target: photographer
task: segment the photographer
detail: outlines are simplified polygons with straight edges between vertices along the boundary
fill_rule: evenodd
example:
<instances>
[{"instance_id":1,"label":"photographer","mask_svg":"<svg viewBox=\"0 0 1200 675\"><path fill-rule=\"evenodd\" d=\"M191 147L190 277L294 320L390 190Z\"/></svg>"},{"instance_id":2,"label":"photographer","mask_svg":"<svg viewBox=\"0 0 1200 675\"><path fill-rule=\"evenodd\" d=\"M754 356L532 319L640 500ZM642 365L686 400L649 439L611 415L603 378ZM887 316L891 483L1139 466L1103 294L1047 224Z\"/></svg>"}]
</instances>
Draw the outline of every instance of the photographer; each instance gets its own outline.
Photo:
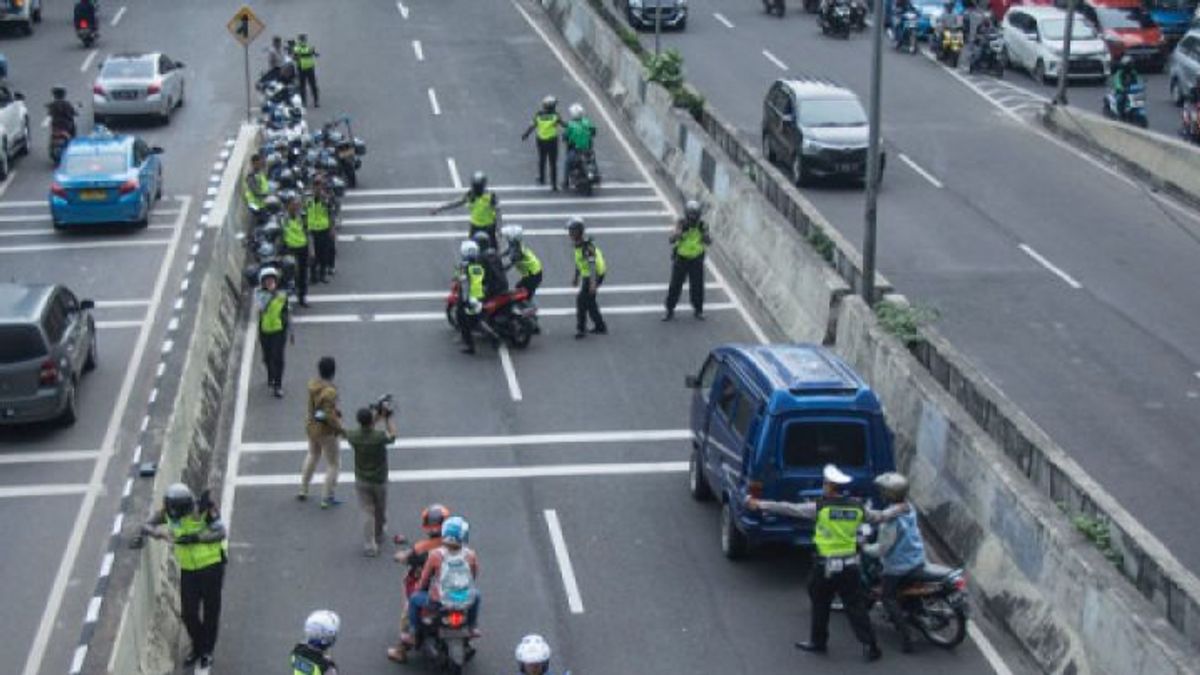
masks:
<instances>
[{"instance_id":1,"label":"photographer","mask_svg":"<svg viewBox=\"0 0 1200 675\"><path fill-rule=\"evenodd\" d=\"M391 398L388 394L369 407L360 408L356 414L359 428L348 431L345 436L353 449L356 491L360 505L366 516L363 532L364 540L364 555L371 557L377 556L384 537L388 475L387 446L395 441L396 435ZM384 422L386 431L377 430L376 425L381 418Z\"/></svg>"}]
</instances>

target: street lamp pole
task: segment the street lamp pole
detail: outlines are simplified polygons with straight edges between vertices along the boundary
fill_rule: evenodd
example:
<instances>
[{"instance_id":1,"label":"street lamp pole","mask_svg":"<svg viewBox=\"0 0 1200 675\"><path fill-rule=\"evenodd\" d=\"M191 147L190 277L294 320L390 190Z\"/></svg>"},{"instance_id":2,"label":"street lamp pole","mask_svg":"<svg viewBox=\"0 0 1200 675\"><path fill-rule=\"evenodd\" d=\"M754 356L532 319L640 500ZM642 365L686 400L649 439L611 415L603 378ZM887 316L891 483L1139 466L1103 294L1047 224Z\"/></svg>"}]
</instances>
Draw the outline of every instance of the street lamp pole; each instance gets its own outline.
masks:
<instances>
[{"instance_id":1,"label":"street lamp pole","mask_svg":"<svg viewBox=\"0 0 1200 675\"><path fill-rule=\"evenodd\" d=\"M1064 105L1068 104L1067 95L1067 88L1073 28L1077 0L1068 0L1066 9L1067 13L1065 25L1064 41L1056 94L1054 100L1055 105Z\"/></svg>"},{"instance_id":2,"label":"street lamp pole","mask_svg":"<svg viewBox=\"0 0 1200 675\"><path fill-rule=\"evenodd\" d=\"M881 171L880 135L881 119L881 90L884 8L884 0L875 0L873 10L873 25L871 85L869 117L869 142L867 163L865 221L863 248L862 283L861 295L869 305L874 305L875 285L877 210L878 187Z\"/></svg>"},{"instance_id":3,"label":"street lamp pole","mask_svg":"<svg viewBox=\"0 0 1200 675\"><path fill-rule=\"evenodd\" d=\"M661 22L661 10L662 0L655 0L655 21L654 26L655 30L654 47L655 56L660 55Z\"/></svg>"}]
</instances>

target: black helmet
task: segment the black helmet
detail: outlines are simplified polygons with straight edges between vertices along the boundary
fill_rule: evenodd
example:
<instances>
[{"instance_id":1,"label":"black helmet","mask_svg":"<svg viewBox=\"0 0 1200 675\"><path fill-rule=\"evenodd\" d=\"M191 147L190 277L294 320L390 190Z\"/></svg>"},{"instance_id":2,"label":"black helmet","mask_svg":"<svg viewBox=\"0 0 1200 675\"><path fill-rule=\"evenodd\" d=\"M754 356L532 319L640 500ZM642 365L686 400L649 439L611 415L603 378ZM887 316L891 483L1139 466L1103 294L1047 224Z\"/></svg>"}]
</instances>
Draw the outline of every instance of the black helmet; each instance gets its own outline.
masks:
<instances>
[{"instance_id":1,"label":"black helmet","mask_svg":"<svg viewBox=\"0 0 1200 675\"><path fill-rule=\"evenodd\" d=\"M471 185L472 191L476 193L481 193L486 189L487 183L487 179L486 174L482 171L476 171L472 176Z\"/></svg>"},{"instance_id":2,"label":"black helmet","mask_svg":"<svg viewBox=\"0 0 1200 675\"><path fill-rule=\"evenodd\" d=\"M684 207L684 211L685 217L688 222L695 222L699 220L702 209L701 204L696 200L687 200Z\"/></svg>"},{"instance_id":3,"label":"black helmet","mask_svg":"<svg viewBox=\"0 0 1200 675\"><path fill-rule=\"evenodd\" d=\"M279 197L274 194L270 194L263 201L264 207L266 211L273 214L279 212L282 208L282 203Z\"/></svg>"},{"instance_id":4,"label":"black helmet","mask_svg":"<svg viewBox=\"0 0 1200 675\"><path fill-rule=\"evenodd\" d=\"M51 89L52 97L56 100L61 100L65 99L67 92L66 88L61 85L54 85Z\"/></svg>"},{"instance_id":5,"label":"black helmet","mask_svg":"<svg viewBox=\"0 0 1200 675\"><path fill-rule=\"evenodd\" d=\"M579 216L573 216L568 220L567 225L568 232L573 235L576 234L582 234L584 231L584 221Z\"/></svg>"},{"instance_id":6,"label":"black helmet","mask_svg":"<svg viewBox=\"0 0 1200 675\"><path fill-rule=\"evenodd\" d=\"M294 171L290 168L284 168L278 174L277 181L281 189L287 189L295 187L296 183L296 179Z\"/></svg>"},{"instance_id":7,"label":"black helmet","mask_svg":"<svg viewBox=\"0 0 1200 675\"><path fill-rule=\"evenodd\" d=\"M173 520L178 520L192 513L195 508L195 498L189 487L182 483L175 483L167 487L164 496L164 508L168 517Z\"/></svg>"}]
</instances>

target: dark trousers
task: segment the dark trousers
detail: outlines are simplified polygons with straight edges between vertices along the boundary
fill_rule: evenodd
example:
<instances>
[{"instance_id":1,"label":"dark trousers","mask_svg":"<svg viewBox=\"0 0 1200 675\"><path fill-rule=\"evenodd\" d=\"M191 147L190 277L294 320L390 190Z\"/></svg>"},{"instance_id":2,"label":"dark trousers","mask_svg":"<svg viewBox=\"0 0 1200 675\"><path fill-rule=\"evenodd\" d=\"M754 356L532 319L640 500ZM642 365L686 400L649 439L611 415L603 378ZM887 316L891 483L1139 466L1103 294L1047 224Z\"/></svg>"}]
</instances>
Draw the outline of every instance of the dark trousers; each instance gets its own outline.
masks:
<instances>
[{"instance_id":1,"label":"dark trousers","mask_svg":"<svg viewBox=\"0 0 1200 675\"><path fill-rule=\"evenodd\" d=\"M898 594L899 589L907 578L909 574L899 575L881 575L881 587L882 603L890 620L899 634L903 643L910 644L911 640L899 601Z\"/></svg>"},{"instance_id":2,"label":"dark trousers","mask_svg":"<svg viewBox=\"0 0 1200 675\"><path fill-rule=\"evenodd\" d=\"M330 269L334 266L335 251L334 246L334 237L331 229L312 232L314 253L313 274L313 280L325 282Z\"/></svg>"},{"instance_id":3,"label":"dark trousers","mask_svg":"<svg viewBox=\"0 0 1200 675\"><path fill-rule=\"evenodd\" d=\"M680 297L684 280L688 281L690 301L695 312L700 314L703 310L704 292L704 254L691 259L674 256L669 286L666 301L666 308L669 312L673 312Z\"/></svg>"},{"instance_id":4,"label":"dark trousers","mask_svg":"<svg viewBox=\"0 0 1200 675\"><path fill-rule=\"evenodd\" d=\"M480 314L469 314L465 308L464 303L460 302L456 307L456 319L462 340L467 349L474 350L475 346L474 333L475 328L480 320Z\"/></svg>"},{"instance_id":5,"label":"dark trousers","mask_svg":"<svg viewBox=\"0 0 1200 675\"><path fill-rule=\"evenodd\" d=\"M222 562L200 570L181 572L181 609L182 619L192 644L193 653L197 655L211 655L214 649L218 634L225 563Z\"/></svg>"},{"instance_id":6,"label":"dark trousers","mask_svg":"<svg viewBox=\"0 0 1200 675\"><path fill-rule=\"evenodd\" d=\"M311 86L313 101L315 106L319 107L319 92L314 68L306 69L299 69L299 75L300 93L303 105L307 106L307 89Z\"/></svg>"},{"instance_id":7,"label":"dark trousers","mask_svg":"<svg viewBox=\"0 0 1200 675\"><path fill-rule=\"evenodd\" d=\"M532 302L538 288L541 284L543 280L543 272L538 273L521 277L516 284L517 288L525 289L529 295L529 300Z\"/></svg>"},{"instance_id":8,"label":"dark trousers","mask_svg":"<svg viewBox=\"0 0 1200 675\"><path fill-rule=\"evenodd\" d=\"M604 274L596 277L596 293L590 293L589 288L589 278L581 278L576 304L577 331L582 332L586 331L587 319L589 316L596 331L606 331L606 325L600 311L597 301L598 291L604 280Z\"/></svg>"},{"instance_id":9,"label":"dark trousers","mask_svg":"<svg viewBox=\"0 0 1200 675\"><path fill-rule=\"evenodd\" d=\"M295 258L296 266L296 280L295 278L297 297L300 303L305 303L307 298L309 277L308 273L309 267L309 248L307 244L303 247L295 248L288 248L288 253Z\"/></svg>"},{"instance_id":10,"label":"dark trousers","mask_svg":"<svg viewBox=\"0 0 1200 675\"><path fill-rule=\"evenodd\" d=\"M550 184L557 187L557 177L558 143L557 138L553 138L546 140L538 139L537 143L537 147L539 167L538 182L545 183L547 163L549 165L550 179Z\"/></svg>"},{"instance_id":11,"label":"dark trousers","mask_svg":"<svg viewBox=\"0 0 1200 675\"><path fill-rule=\"evenodd\" d=\"M810 639L813 644L825 646L828 640L828 627L832 602L835 596L840 596L845 608L845 613L858 640L865 645L875 645L876 641L865 605L865 598L858 566L849 566L827 578L822 563L818 562L813 566L809 586L809 593L812 606L811 628Z\"/></svg>"},{"instance_id":12,"label":"dark trousers","mask_svg":"<svg viewBox=\"0 0 1200 675\"><path fill-rule=\"evenodd\" d=\"M268 386L280 388L284 369L284 357L287 331L283 330L272 334L265 334L260 331L259 338L267 373Z\"/></svg>"}]
</instances>

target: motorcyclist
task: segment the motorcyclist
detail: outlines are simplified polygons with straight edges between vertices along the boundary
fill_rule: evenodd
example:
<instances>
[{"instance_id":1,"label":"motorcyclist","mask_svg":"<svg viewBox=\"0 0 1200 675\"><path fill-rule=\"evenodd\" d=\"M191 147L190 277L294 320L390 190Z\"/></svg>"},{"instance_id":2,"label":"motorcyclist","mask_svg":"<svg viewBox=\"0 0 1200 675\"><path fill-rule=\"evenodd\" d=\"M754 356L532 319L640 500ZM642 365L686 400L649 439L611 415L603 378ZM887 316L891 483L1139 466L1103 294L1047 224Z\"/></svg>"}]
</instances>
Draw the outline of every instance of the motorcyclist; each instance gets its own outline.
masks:
<instances>
[{"instance_id":1,"label":"motorcyclist","mask_svg":"<svg viewBox=\"0 0 1200 675\"><path fill-rule=\"evenodd\" d=\"M849 0L821 0L820 11L821 20L827 24L832 24L835 8L839 6L844 6L848 5Z\"/></svg>"},{"instance_id":2,"label":"motorcyclist","mask_svg":"<svg viewBox=\"0 0 1200 675\"><path fill-rule=\"evenodd\" d=\"M472 240L477 244L479 251L479 260L485 270L485 302L507 292L509 288L504 265L498 250L492 245L492 241L487 232L479 231L473 235Z\"/></svg>"},{"instance_id":3,"label":"motorcyclist","mask_svg":"<svg viewBox=\"0 0 1200 675\"><path fill-rule=\"evenodd\" d=\"M67 92L65 87L60 85L54 85L51 90L53 100L46 105L51 124L52 133L61 130L66 130L73 139L76 134L76 128L75 119L77 111L74 105L66 99Z\"/></svg>"},{"instance_id":4,"label":"motorcyclist","mask_svg":"<svg viewBox=\"0 0 1200 675\"><path fill-rule=\"evenodd\" d=\"M897 0L894 4L889 6L891 13L888 23L892 26L892 30L893 46L898 47L902 44L905 38L905 29L903 23L903 18L904 14L915 10L910 0Z\"/></svg>"},{"instance_id":5,"label":"motorcyclist","mask_svg":"<svg viewBox=\"0 0 1200 675\"><path fill-rule=\"evenodd\" d=\"M550 675L549 664L551 656L551 648L544 638L537 634L529 634L522 638L515 650L515 657L518 667L518 673L525 675Z\"/></svg>"},{"instance_id":6,"label":"motorcyclist","mask_svg":"<svg viewBox=\"0 0 1200 675\"><path fill-rule=\"evenodd\" d=\"M568 188L571 172L579 158L580 153L592 150L594 138L597 132L595 125L586 115L583 106L578 103L573 103L569 108L570 120L567 124L563 138L566 145L566 156L563 175L563 189Z\"/></svg>"},{"instance_id":7,"label":"motorcyclist","mask_svg":"<svg viewBox=\"0 0 1200 675\"><path fill-rule=\"evenodd\" d=\"M908 501L909 482L904 476L896 472L888 472L876 477L875 484L893 516L880 524L876 542L863 547L864 553L879 560L882 565L881 590L882 602L892 623L900 636L904 653L911 653L914 647L899 603L898 591L907 577L925 566L924 545L917 521L915 510Z\"/></svg>"},{"instance_id":8,"label":"motorcyclist","mask_svg":"<svg viewBox=\"0 0 1200 675\"><path fill-rule=\"evenodd\" d=\"M340 627L340 617L330 610L318 610L309 615L304 625L305 641L296 645L291 653L290 660L294 675L337 675L337 667L329 653L337 638Z\"/></svg>"},{"instance_id":9,"label":"motorcyclist","mask_svg":"<svg viewBox=\"0 0 1200 675\"><path fill-rule=\"evenodd\" d=\"M445 520L442 527L442 545L430 553L418 581L418 591L411 596L409 606L410 627L419 628L422 609L428 605L454 604L466 606L467 624L475 638L479 635L476 629L480 599L475 583L478 577L478 559L476 553L466 545L469 534L469 525L463 517L453 516ZM416 643L412 632L401 637L405 644L411 647ZM463 572L470 578L461 578L453 572Z\"/></svg>"},{"instance_id":10,"label":"motorcyclist","mask_svg":"<svg viewBox=\"0 0 1200 675\"><path fill-rule=\"evenodd\" d=\"M96 7L92 0L80 0L74 5L73 18L73 24L77 30L82 27L81 22L86 20L86 26L90 28L94 32L98 33L98 26L96 18Z\"/></svg>"},{"instance_id":11,"label":"motorcyclist","mask_svg":"<svg viewBox=\"0 0 1200 675\"><path fill-rule=\"evenodd\" d=\"M972 44L971 65L978 65L983 59L985 54L987 54L990 47L990 43L995 33L996 29L989 15L985 13L976 27Z\"/></svg>"},{"instance_id":12,"label":"motorcyclist","mask_svg":"<svg viewBox=\"0 0 1200 675\"><path fill-rule=\"evenodd\" d=\"M515 268L521 276L515 286L527 290L531 303L543 279L542 263L536 255L523 241L523 228L519 225L509 225L502 228L502 233L507 241L508 246L502 257L507 260L506 268Z\"/></svg>"},{"instance_id":13,"label":"motorcyclist","mask_svg":"<svg viewBox=\"0 0 1200 675\"><path fill-rule=\"evenodd\" d=\"M938 17L935 25L932 45L936 54L941 55L946 31L955 29L962 30L963 26L962 16L955 12L956 4L955 0L947 0L944 5L942 14Z\"/></svg>"},{"instance_id":14,"label":"motorcyclist","mask_svg":"<svg viewBox=\"0 0 1200 675\"><path fill-rule=\"evenodd\" d=\"M407 660L407 649L402 637L410 631L408 608L409 597L418 590L417 585L421 573L430 553L442 545L441 528L446 519L450 517L450 510L439 502L428 506L421 512L421 528L426 537L416 542L410 547L403 548L395 553L394 560L406 566L404 581L404 598L401 614L400 641L395 645L387 649L388 659L402 664Z\"/></svg>"},{"instance_id":15,"label":"motorcyclist","mask_svg":"<svg viewBox=\"0 0 1200 675\"><path fill-rule=\"evenodd\" d=\"M458 296L456 306L456 320L464 346L461 351L466 354L475 354L474 331L480 320L485 293L486 270L479 260L479 246L474 240L462 241L460 248L460 260L456 273L458 284Z\"/></svg>"},{"instance_id":16,"label":"motorcyclist","mask_svg":"<svg viewBox=\"0 0 1200 675\"><path fill-rule=\"evenodd\" d=\"M1140 76L1134 67L1132 58L1126 53L1119 61L1117 67L1113 72L1111 78L1111 86L1116 100L1118 117L1124 117L1128 107L1128 90L1141 81Z\"/></svg>"}]
</instances>

